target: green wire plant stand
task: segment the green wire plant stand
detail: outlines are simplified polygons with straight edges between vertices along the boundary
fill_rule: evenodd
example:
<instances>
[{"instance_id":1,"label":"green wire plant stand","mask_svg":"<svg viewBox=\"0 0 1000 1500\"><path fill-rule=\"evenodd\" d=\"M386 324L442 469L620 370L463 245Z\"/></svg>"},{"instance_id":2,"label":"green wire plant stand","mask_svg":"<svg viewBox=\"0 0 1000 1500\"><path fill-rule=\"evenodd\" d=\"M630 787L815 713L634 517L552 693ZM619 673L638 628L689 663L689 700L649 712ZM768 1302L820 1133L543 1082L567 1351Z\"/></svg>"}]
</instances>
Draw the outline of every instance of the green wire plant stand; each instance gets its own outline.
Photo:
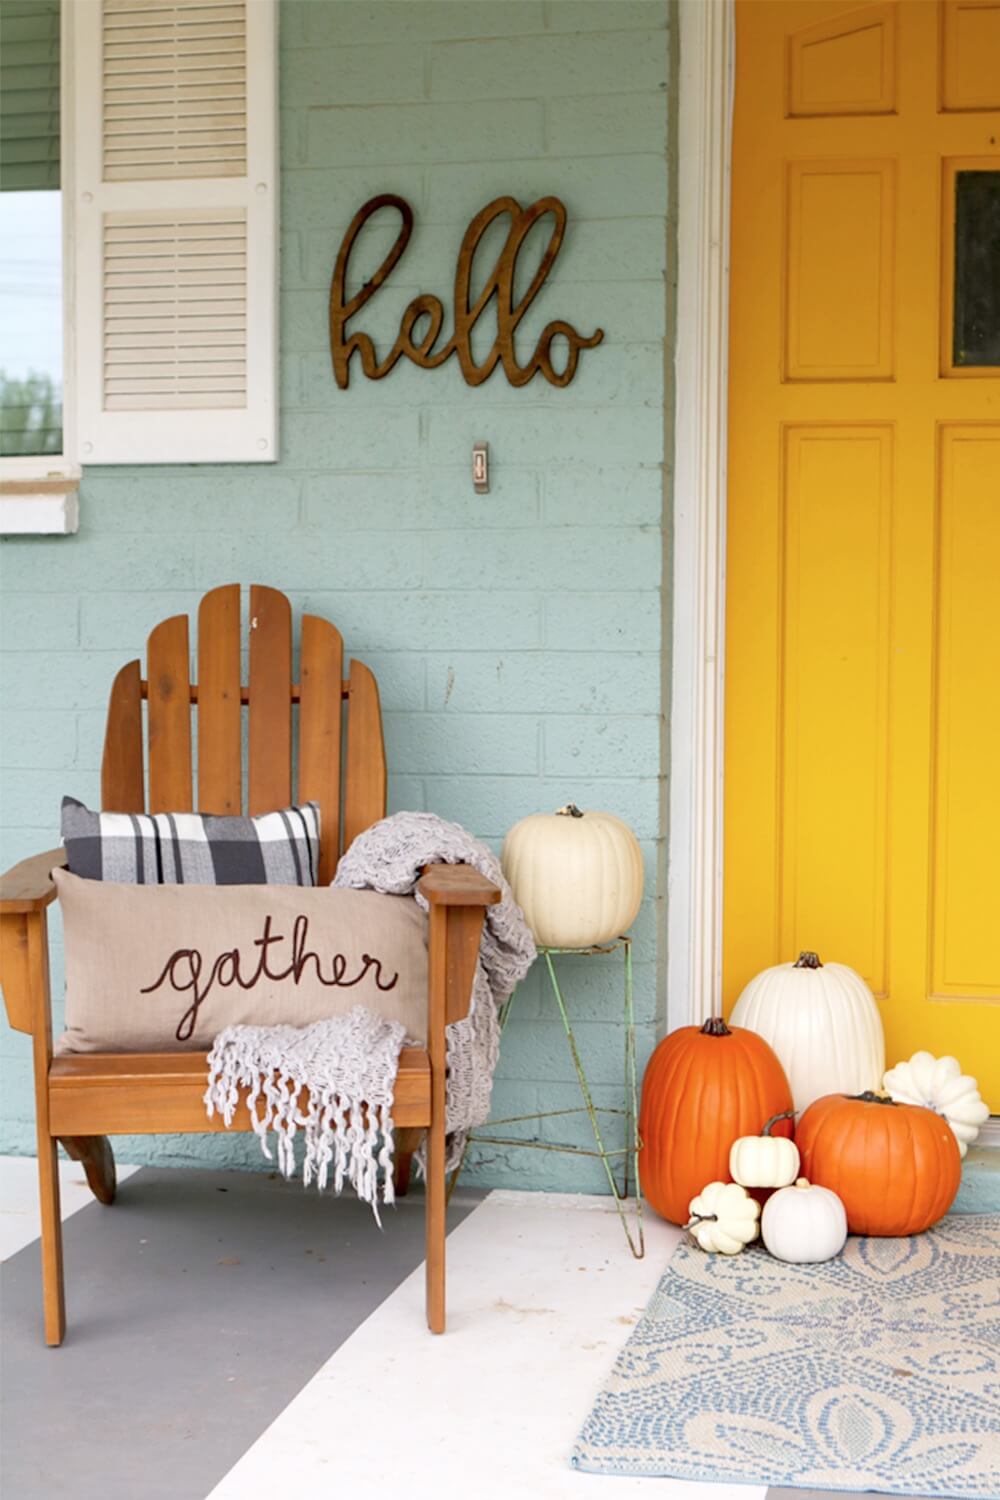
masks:
<instances>
[{"instance_id":1,"label":"green wire plant stand","mask_svg":"<svg viewBox=\"0 0 1000 1500\"><path fill-rule=\"evenodd\" d=\"M470 1145L485 1145L553 1151L596 1158L602 1162L625 1236L634 1258L643 1259L645 1250L638 1154L641 1145L638 1130L638 1103L631 935L624 935L610 943L581 948L539 947L569 1046L584 1104L574 1108L537 1112L490 1121L480 1130L469 1133L464 1154L452 1178L449 1192L454 1189ZM574 1033L567 1002L556 971L555 959L565 956L604 956L621 951L624 960L625 1108L595 1106ZM595 1148L491 1133L502 1127L587 1113L594 1134ZM624 1117L624 1147L607 1149L599 1118L603 1116ZM500 1010L501 1035L510 1017L517 993L516 989ZM622 1159L622 1179L620 1189L615 1169L618 1157ZM634 1210L629 1208L630 1185L635 1184Z\"/></svg>"}]
</instances>

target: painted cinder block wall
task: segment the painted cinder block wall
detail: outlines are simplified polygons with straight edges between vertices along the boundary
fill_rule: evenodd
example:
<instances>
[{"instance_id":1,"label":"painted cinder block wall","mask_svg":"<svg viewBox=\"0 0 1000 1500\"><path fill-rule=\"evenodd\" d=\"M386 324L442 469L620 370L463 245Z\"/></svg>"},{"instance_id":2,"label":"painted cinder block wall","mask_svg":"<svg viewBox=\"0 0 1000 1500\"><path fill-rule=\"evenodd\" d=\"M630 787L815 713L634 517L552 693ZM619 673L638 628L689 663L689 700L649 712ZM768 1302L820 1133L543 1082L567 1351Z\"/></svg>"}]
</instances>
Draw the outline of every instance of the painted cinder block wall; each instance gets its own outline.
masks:
<instances>
[{"instance_id":1,"label":"painted cinder block wall","mask_svg":"<svg viewBox=\"0 0 1000 1500\"><path fill-rule=\"evenodd\" d=\"M274 466L93 468L84 473L78 536L8 539L2 547L2 824L4 865L58 842L59 799L67 791L97 806L106 692L119 664L141 652L150 627L221 582L265 580L340 626L348 647L378 672L385 714L392 808L427 808L458 820L496 846L517 817L572 801L615 811L635 827L646 857L647 898L635 927L640 1063L649 1054L663 1007L658 872L663 831L665 454L670 250L672 15L661 0L450 1L281 0L282 300L282 459ZM386 380L334 387L325 319L330 273L344 229L362 201L387 190L410 200L417 224L405 257L357 323L388 346L404 305L418 292L437 292L449 313L455 261L467 222L492 197L509 193L526 203L551 192L566 201L570 221L561 254L524 326L523 359L546 321L560 316L584 333L603 327L601 347L584 353L571 386L511 388L500 371L478 390L464 385L455 360L435 372L400 364ZM495 1114L513 1115L580 1102L557 1014L535 972L520 993L497 1072ZM620 969L609 960L574 961L565 973L598 1103L622 1103ZM599 1164L539 1151L481 1151L474 1168L482 1182L601 1190ZM120 1141L122 1160L261 1164L254 1140L201 1136ZM34 1151L28 1039L4 1030L3 1151ZM472 493L471 445L481 438L491 445L492 493ZM386 230L359 244L354 281L380 259ZM580 1119L546 1125L547 1138L582 1139ZM57 916L54 989L62 997Z\"/></svg>"}]
</instances>

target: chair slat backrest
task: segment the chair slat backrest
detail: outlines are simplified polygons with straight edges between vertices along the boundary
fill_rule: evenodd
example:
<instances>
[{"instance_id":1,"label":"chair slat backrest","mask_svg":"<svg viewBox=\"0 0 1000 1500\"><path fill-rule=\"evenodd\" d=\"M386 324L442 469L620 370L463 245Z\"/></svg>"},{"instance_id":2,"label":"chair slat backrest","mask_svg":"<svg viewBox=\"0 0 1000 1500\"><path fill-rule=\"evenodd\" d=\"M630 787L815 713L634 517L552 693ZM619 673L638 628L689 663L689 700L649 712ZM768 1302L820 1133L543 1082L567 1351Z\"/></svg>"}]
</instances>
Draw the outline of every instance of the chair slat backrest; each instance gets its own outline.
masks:
<instances>
[{"instance_id":1,"label":"chair slat backrest","mask_svg":"<svg viewBox=\"0 0 1000 1500\"><path fill-rule=\"evenodd\" d=\"M355 837L385 814L387 783L384 749L380 756L372 756L369 751L373 741L382 742L381 714L377 684L374 676L364 663L352 659L350 671L344 804L344 848L349 847Z\"/></svg>"},{"instance_id":2,"label":"chair slat backrest","mask_svg":"<svg viewBox=\"0 0 1000 1500\"><path fill-rule=\"evenodd\" d=\"M141 665L136 659L121 668L114 681L109 703L102 769L102 806L108 809L135 813L145 811Z\"/></svg>"},{"instance_id":3,"label":"chair slat backrest","mask_svg":"<svg viewBox=\"0 0 1000 1500\"><path fill-rule=\"evenodd\" d=\"M343 654L343 639L334 626L318 617L307 615L302 620L300 659L299 757L299 801L317 801L322 809L323 843L318 882L325 885L332 878L340 845L341 749Z\"/></svg>"},{"instance_id":4,"label":"chair slat backrest","mask_svg":"<svg viewBox=\"0 0 1000 1500\"><path fill-rule=\"evenodd\" d=\"M276 590L255 585L251 589L250 612L249 770L248 812L254 815L287 806L292 800L291 714L292 710L292 632L291 611L288 599Z\"/></svg>"},{"instance_id":5,"label":"chair slat backrest","mask_svg":"<svg viewBox=\"0 0 1000 1500\"><path fill-rule=\"evenodd\" d=\"M240 633L240 585L231 585L213 590L201 600L198 616L198 698L197 713L198 735L198 809L203 812L224 815L238 815L242 809L242 735Z\"/></svg>"},{"instance_id":6,"label":"chair slat backrest","mask_svg":"<svg viewBox=\"0 0 1000 1500\"><path fill-rule=\"evenodd\" d=\"M198 683L191 684L188 617L176 616L155 627L147 641L147 679L143 681L138 660L124 666L115 679L109 704L102 770L102 806L108 810L140 812L148 807L144 793L142 699L148 702L149 811L188 810L217 813L264 812L298 801L316 800L322 808L322 834L319 880L330 881L342 848L385 814L387 778L378 689L374 676L363 663L353 660L348 681L343 680L343 642L335 626L313 615L302 617L299 684L292 677L292 625L289 601L279 591L255 585L250 590L249 685L241 685L240 585L227 585L204 596L198 613ZM293 792L292 713L299 703L298 790ZM248 705L248 774L245 798L242 769L242 705ZM196 798L192 778L191 705L196 705L198 760ZM345 752L341 746L344 699L347 703Z\"/></svg>"},{"instance_id":7,"label":"chair slat backrest","mask_svg":"<svg viewBox=\"0 0 1000 1500\"><path fill-rule=\"evenodd\" d=\"M186 616L177 616L163 622L154 629L147 641L149 799L149 811L190 811L193 806L192 794L190 662L188 620Z\"/></svg>"}]
</instances>

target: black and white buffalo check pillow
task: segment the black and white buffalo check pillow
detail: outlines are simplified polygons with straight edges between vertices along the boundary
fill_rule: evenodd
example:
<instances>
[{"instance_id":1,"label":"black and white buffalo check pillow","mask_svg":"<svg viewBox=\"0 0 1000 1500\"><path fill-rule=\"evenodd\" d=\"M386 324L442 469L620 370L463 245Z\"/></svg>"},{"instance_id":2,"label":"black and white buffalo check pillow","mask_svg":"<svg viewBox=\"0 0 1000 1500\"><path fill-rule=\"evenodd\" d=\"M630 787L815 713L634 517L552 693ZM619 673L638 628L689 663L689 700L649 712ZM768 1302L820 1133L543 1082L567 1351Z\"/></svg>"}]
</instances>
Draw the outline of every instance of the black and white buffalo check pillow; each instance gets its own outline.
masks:
<instances>
[{"instance_id":1,"label":"black and white buffalo check pillow","mask_svg":"<svg viewBox=\"0 0 1000 1500\"><path fill-rule=\"evenodd\" d=\"M313 802L253 817L168 813L146 814L94 812L73 798L63 797L61 830L70 872L82 878L130 884L275 884L315 886L319 859L320 807Z\"/></svg>"}]
</instances>

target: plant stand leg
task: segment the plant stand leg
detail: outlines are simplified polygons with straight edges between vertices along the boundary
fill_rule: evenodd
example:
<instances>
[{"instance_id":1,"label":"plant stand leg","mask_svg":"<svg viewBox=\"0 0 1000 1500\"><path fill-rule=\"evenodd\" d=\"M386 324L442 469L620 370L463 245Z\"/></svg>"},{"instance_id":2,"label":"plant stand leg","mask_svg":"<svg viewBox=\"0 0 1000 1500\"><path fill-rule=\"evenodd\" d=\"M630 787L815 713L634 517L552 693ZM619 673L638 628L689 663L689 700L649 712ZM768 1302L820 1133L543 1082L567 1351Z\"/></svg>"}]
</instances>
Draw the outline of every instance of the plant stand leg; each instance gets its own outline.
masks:
<instances>
[{"instance_id":1,"label":"plant stand leg","mask_svg":"<svg viewBox=\"0 0 1000 1500\"><path fill-rule=\"evenodd\" d=\"M645 1254L644 1234L638 1165L638 1100L631 937L623 935L611 947L571 950L539 948L539 954L544 960L572 1056L584 1107L539 1111L489 1123L484 1130L583 1113L589 1117L597 1150L573 1145L480 1133L479 1129L469 1134L460 1160L451 1177L447 1193L450 1198L466 1160L470 1144L554 1151L601 1158L627 1243L634 1256L640 1260ZM574 1034L568 1008L557 977L553 956L567 953L582 956L605 954L620 947L624 950L625 1109L600 1109L595 1106ZM598 1118L602 1112L624 1116L626 1145L623 1151L607 1151ZM633 1175L635 1182L635 1229L631 1228L626 1204ZM618 1155L624 1156L623 1187L620 1192L611 1161ZM501 1034L508 1022L514 998L512 994L500 1011Z\"/></svg>"},{"instance_id":2,"label":"plant stand leg","mask_svg":"<svg viewBox=\"0 0 1000 1500\"><path fill-rule=\"evenodd\" d=\"M603 1138L597 1113L577 1046L572 1025L556 972L551 950L542 949L550 981L557 1003L576 1071L579 1085L594 1136L598 1154L602 1162L615 1203L617 1213L631 1251L637 1259L644 1256L644 1235L640 1197L636 1195L636 1235L635 1239L626 1214L623 1198L627 1195L628 1175L628 1152L625 1167L625 1194L620 1193ZM628 1076L628 1060L631 1055L632 1107L632 1121L635 1116L634 1012L632 986L631 944L628 940L625 945L625 989L626 1067ZM631 1120L627 1119L633 1145L637 1145L637 1136Z\"/></svg>"}]
</instances>

